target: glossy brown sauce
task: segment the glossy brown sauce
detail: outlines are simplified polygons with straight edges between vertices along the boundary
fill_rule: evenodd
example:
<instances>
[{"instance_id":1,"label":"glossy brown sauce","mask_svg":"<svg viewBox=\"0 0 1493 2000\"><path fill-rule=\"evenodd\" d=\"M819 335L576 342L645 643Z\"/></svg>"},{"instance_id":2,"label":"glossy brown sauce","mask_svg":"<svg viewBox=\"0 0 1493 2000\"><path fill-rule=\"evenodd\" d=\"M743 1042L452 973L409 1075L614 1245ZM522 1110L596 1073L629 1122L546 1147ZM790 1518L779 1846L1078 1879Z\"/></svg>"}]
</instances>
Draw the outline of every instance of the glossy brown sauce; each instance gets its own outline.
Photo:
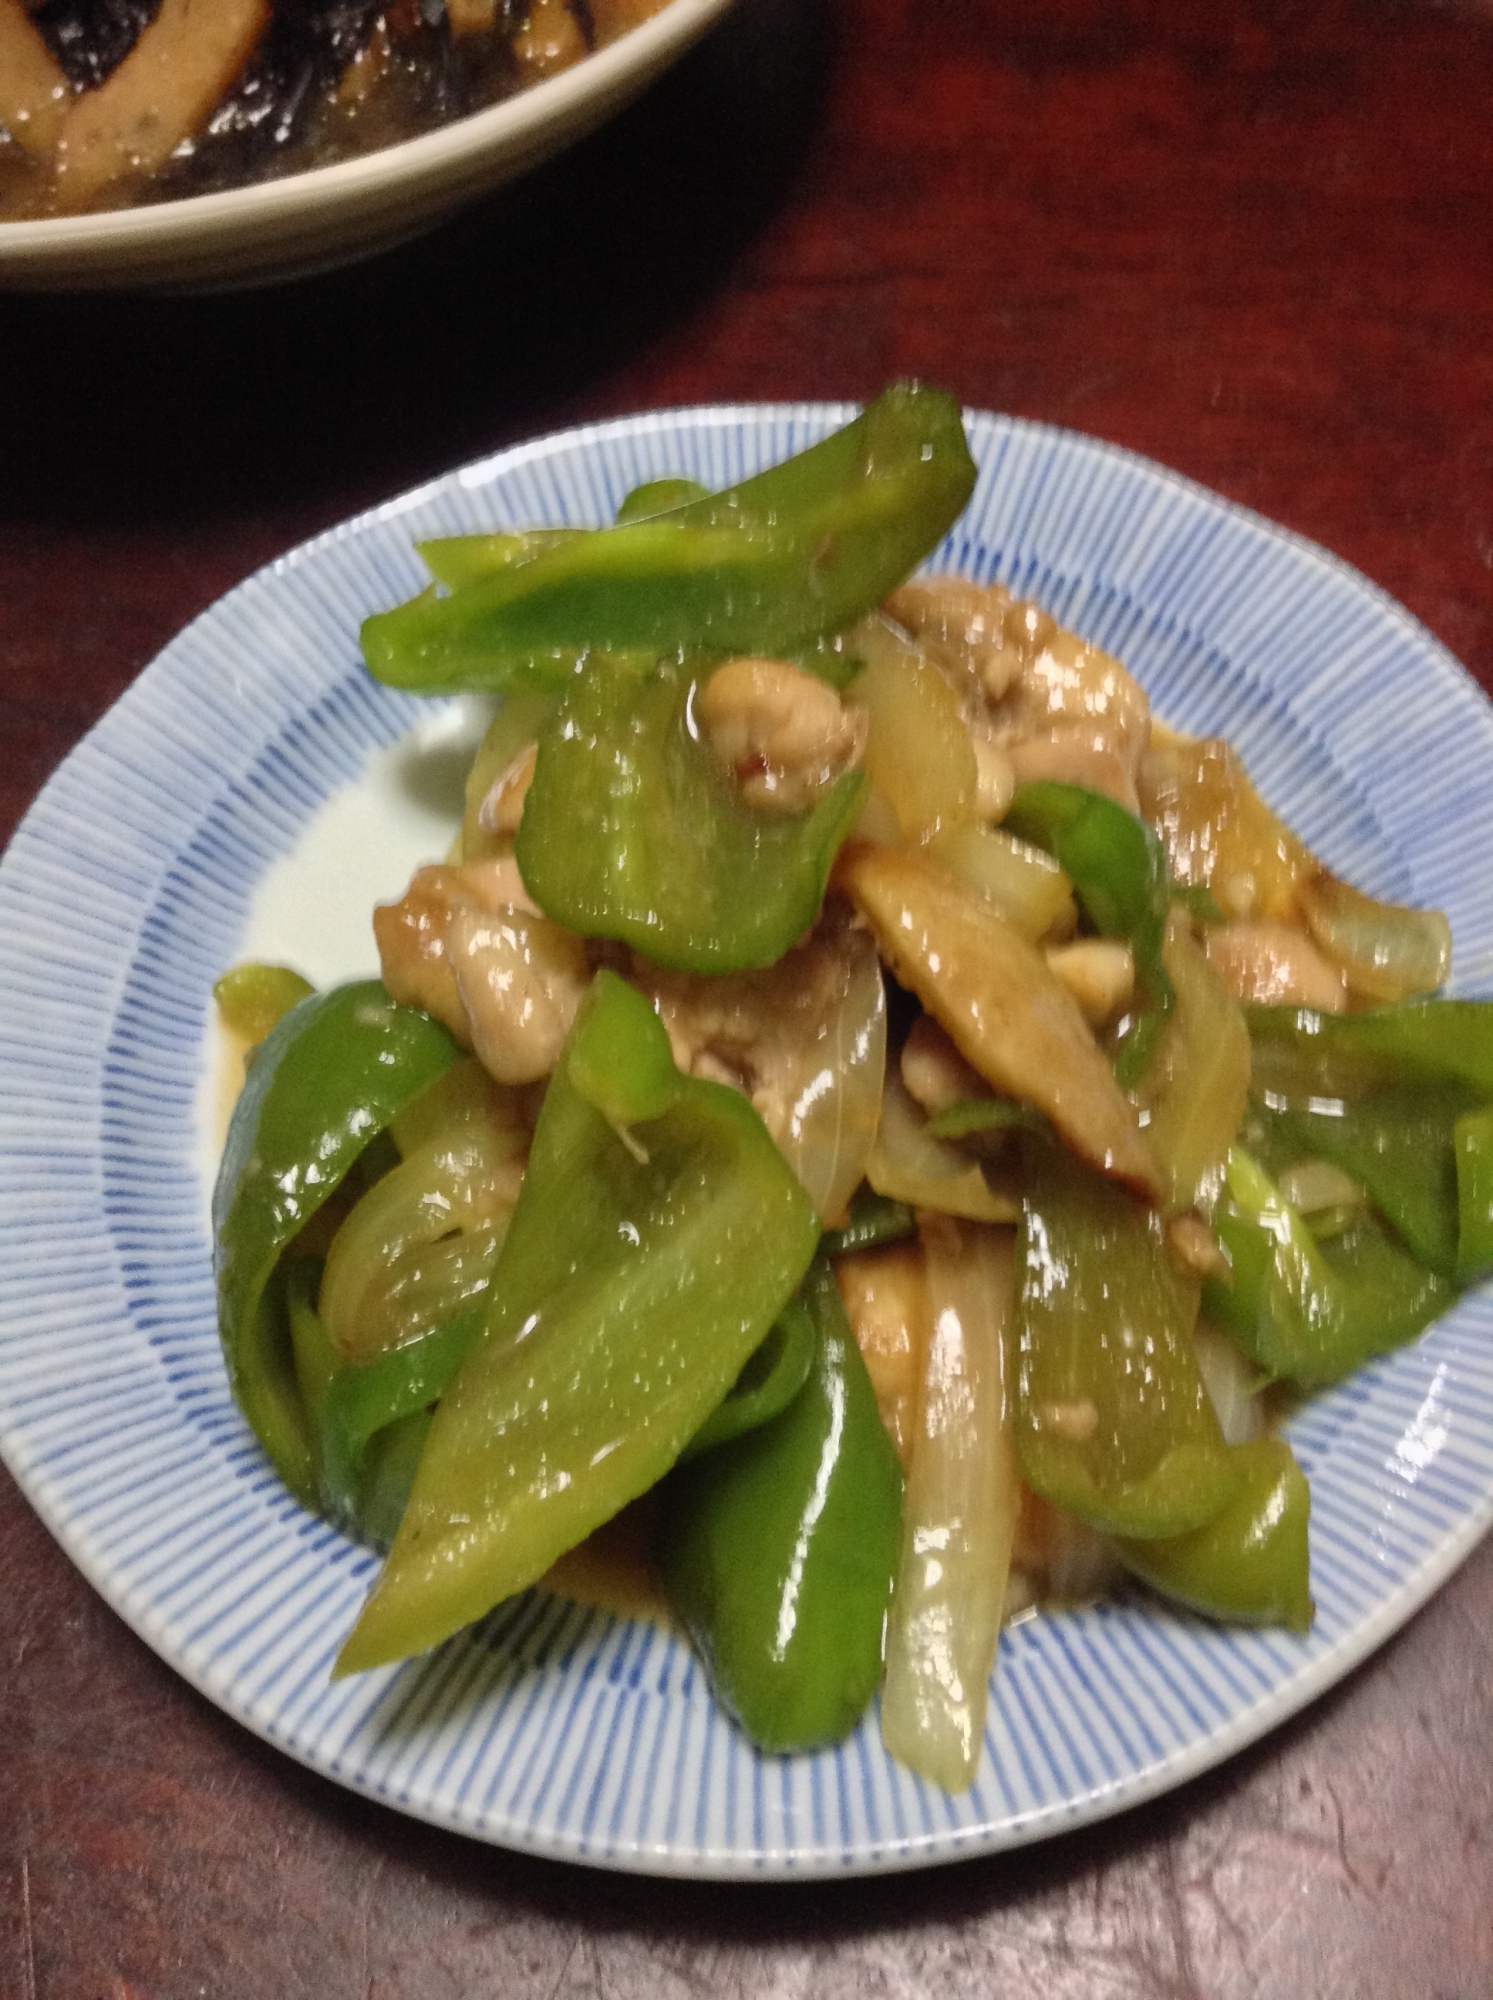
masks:
<instances>
[{"instance_id":1,"label":"glossy brown sauce","mask_svg":"<svg viewBox=\"0 0 1493 2000\"><path fill-rule=\"evenodd\" d=\"M654 1496L650 1493L631 1505L558 1560L537 1586L578 1604L607 1611L620 1618L649 1620L665 1629L673 1629L675 1623L654 1554L655 1532Z\"/></svg>"}]
</instances>

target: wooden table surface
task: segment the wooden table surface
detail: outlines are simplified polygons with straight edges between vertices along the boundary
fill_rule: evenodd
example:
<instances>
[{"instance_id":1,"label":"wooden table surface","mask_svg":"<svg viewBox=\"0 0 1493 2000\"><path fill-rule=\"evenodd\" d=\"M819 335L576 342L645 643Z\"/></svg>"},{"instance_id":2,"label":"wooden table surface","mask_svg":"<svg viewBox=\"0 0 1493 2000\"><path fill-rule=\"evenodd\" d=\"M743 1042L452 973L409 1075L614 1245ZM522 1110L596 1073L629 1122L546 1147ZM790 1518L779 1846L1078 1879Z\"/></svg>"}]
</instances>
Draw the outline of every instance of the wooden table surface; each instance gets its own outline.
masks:
<instances>
[{"instance_id":1,"label":"wooden table surface","mask_svg":"<svg viewBox=\"0 0 1493 2000\"><path fill-rule=\"evenodd\" d=\"M699 400L866 396L892 376L922 375L978 405L1071 426L1153 456L1326 545L1403 601L1493 690L1493 19L1479 0L1232 0L739 0L735 14L643 102L570 155L420 244L359 269L259 295L183 300L0 300L0 840L68 749L182 624L251 570L318 528L464 458L571 421ZM591 2000L1029 1994L1049 2000L1318 1995L1455 2000L1493 1995L1493 1547L1486 1545L1399 1637L1309 1712L1224 1768L1121 1820L1019 1854L896 1879L750 1891L616 1878L491 1850L416 1825L313 1777L230 1723L180 1681L96 1599L0 1473L0 1994L7 2000L436 2000L473 1994Z\"/></svg>"}]
</instances>

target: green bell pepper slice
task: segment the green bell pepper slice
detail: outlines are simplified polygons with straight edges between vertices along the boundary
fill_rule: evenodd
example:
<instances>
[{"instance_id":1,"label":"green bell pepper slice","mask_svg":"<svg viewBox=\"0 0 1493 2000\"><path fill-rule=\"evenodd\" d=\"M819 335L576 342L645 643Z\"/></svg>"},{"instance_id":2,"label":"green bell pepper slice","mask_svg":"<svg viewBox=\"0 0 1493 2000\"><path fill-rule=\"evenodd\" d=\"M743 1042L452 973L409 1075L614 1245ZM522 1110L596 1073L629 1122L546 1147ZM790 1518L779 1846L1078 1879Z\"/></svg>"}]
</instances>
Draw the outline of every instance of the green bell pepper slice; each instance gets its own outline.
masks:
<instances>
[{"instance_id":1,"label":"green bell pepper slice","mask_svg":"<svg viewBox=\"0 0 1493 2000\"><path fill-rule=\"evenodd\" d=\"M341 1365L312 1306L321 1268L317 1260L305 1259L292 1270L287 1289L298 1375L316 1433L322 1512L348 1532L387 1550L402 1517L432 1412L480 1330L486 1313L485 1299L422 1337L359 1368ZM710 1449L770 1420L791 1402L807 1379L815 1354L814 1324L801 1304L792 1299L749 1359L732 1389L685 1448L684 1459Z\"/></svg>"},{"instance_id":2,"label":"green bell pepper slice","mask_svg":"<svg viewBox=\"0 0 1493 2000\"><path fill-rule=\"evenodd\" d=\"M1237 1492L1240 1474L1224 1444L1198 1369L1193 1339L1199 1292L1172 1260L1159 1214L1070 1156L1029 1141L1018 1252L1014 1438L1024 1477L1035 1492L1105 1533L1152 1539L1188 1532L1210 1521Z\"/></svg>"},{"instance_id":3,"label":"green bell pepper slice","mask_svg":"<svg viewBox=\"0 0 1493 2000\"><path fill-rule=\"evenodd\" d=\"M291 1008L315 990L310 982L290 968L274 964L247 961L230 969L214 984L213 993L224 1025L253 1045L260 1043Z\"/></svg>"},{"instance_id":4,"label":"green bell pepper slice","mask_svg":"<svg viewBox=\"0 0 1493 2000\"><path fill-rule=\"evenodd\" d=\"M1362 1185L1383 1216L1392 1224L1417 1262L1447 1278L1456 1274L1459 1226L1456 1130L1467 1096L1458 1085L1429 1081L1379 1084L1352 1098L1312 1098L1301 1104L1284 1104L1276 1093L1253 1090L1243 1136L1265 1170L1278 1173L1306 1156L1329 1160Z\"/></svg>"},{"instance_id":5,"label":"green bell pepper slice","mask_svg":"<svg viewBox=\"0 0 1493 2000\"><path fill-rule=\"evenodd\" d=\"M386 1550L398 1527L423 1446L431 1406L453 1374L481 1318L480 1306L366 1367L347 1366L333 1346L315 1307L323 1261L299 1256L280 1266L290 1327L296 1375L310 1423L320 1510L343 1531Z\"/></svg>"},{"instance_id":6,"label":"green bell pepper slice","mask_svg":"<svg viewBox=\"0 0 1493 2000\"><path fill-rule=\"evenodd\" d=\"M590 532L466 583L444 598L430 593L364 622L361 641L371 674L385 683L429 693L471 689L504 690L523 681L560 687L577 656L589 652L669 654L682 650L776 652L805 646L874 607L940 540L969 499L975 475L956 400L913 384L888 388L849 426L786 462L730 490L605 530Z\"/></svg>"},{"instance_id":7,"label":"green bell pepper slice","mask_svg":"<svg viewBox=\"0 0 1493 2000\"><path fill-rule=\"evenodd\" d=\"M1465 1114L1455 1123L1453 1139L1458 1195L1458 1241L1456 1275L1460 1283L1471 1283L1493 1269L1493 1106Z\"/></svg>"},{"instance_id":8,"label":"green bell pepper slice","mask_svg":"<svg viewBox=\"0 0 1493 2000\"><path fill-rule=\"evenodd\" d=\"M431 1409L449 1382L481 1324L485 1305L480 1301L437 1328L363 1366L348 1366L334 1347L315 1306L324 1264L318 1257L294 1257L281 1266L297 1378L312 1434L320 1510L341 1529L386 1550L398 1527L421 1452Z\"/></svg>"},{"instance_id":9,"label":"green bell pepper slice","mask_svg":"<svg viewBox=\"0 0 1493 2000\"><path fill-rule=\"evenodd\" d=\"M774 1418L797 1397L813 1365L817 1339L814 1321L800 1300L790 1298L762 1343L749 1358L730 1393L705 1422L682 1453L680 1463L721 1446Z\"/></svg>"},{"instance_id":10,"label":"green bell pepper slice","mask_svg":"<svg viewBox=\"0 0 1493 2000\"><path fill-rule=\"evenodd\" d=\"M454 591L530 561L561 547L585 531L570 529L497 532L431 539L415 545L436 582ZM626 496L615 519L619 526L646 519L708 496L704 488L687 479L663 479L636 488Z\"/></svg>"},{"instance_id":11,"label":"green bell pepper slice","mask_svg":"<svg viewBox=\"0 0 1493 2000\"><path fill-rule=\"evenodd\" d=\"M304 1505L316 1504L316 1463L313 1433L299 1384L286 1312L268 1285L282 1254L402 1107L446 1069L461 1051L447 1031L418 1010L394 1004L376 980L310 996L289 1010L262 1044L234 1111L215 1189L213 1208L220 1331L232 1392L284 1482Z\"/></svg>"},{"instance_id":12,"label":"green bell pepper slice","mask_svg":"<svg viewBox=\"0 0 1493 2000\"><path fill-rule=\"evenodd\" d=\"M618 509L614 525L623 526L660 515L709 498L708 489L685 477L667 477L639 485L627 494Z\"/></svg>"},{"instance_id":13,"label":"green bell pepper slice","mask_svg":"<svg viewBox=\"0 0 1493 2000\"><path fill-rule=\"evenodd\" d=\"M1246 1011L1259 1074L1270 1087L1298 1095L1348 1096L1376 1082L1414 1079L1463 1084L1472 1102L1493 1103L1493 1003L1429 998L1334 1016L1303 1008L1253 1006Z\"/></svg>"},{"instance_id":14,"label":"green bell pepper slice","mask_svg":"<svg viewBox=\"0 0 1493 2000\"><path fill-rule=\"evenodd\" d=\"M366 1366L345 1368L333 1379L317 1414L323 1509L339 1525L368 1535L364 1518L365 1495L376 1442L386 1430L430 1409L444 1393L481 1328L486 1310L485 1298L405 1347L394 1349Z\"/></svg>"},{"instance_id":15,"label":"green bell pepper slice","mask_svg":"<svg viewBox=\"0 0 1493 2000\"><path fill-rule=\"evenodd\" d=\"M1031 1107L1015 1100L1002 1098L971 1098L957 1101L927 1118L926 1129L931 1137L954 1141L992 1134L1051 1131L1048 1121Z\"/></svg>"},{"instance_id":16,"label":"green bell pepper slice","mask_svg":"<svg viewBox=\"0 0 1493 2000\"><path fill-rule=\"evenodd\" d=\"M481 580L532 561L573 539L579 530L559 529L510 532L501 532L426 540L415 545L435 581L451 590L463 589Z\"/></svg>"},{"instance_id":17,"label":"green bell pepper slice","mask_svg":"<svg viewBox=\"0 0 1493 2000\"><path fill-rule=\"evenodd\" d=\"M1051 780L1019 785L1004 823L1007 830L1052 854L1072 882L1075 895L1100 936L1128 941L1134 957L1141 1005L1122 1024L1113 1049L1117 1079L1127 1088L1139 1080L1174 1001L1173 984L1163 962L1162 949L1171 894L1165 848L1152 830L1108 796L1077 786Z\"/></svg>"},{"instance_id":18,"label":"green bell pepper slice","mask_svg":"<svg viewBox=\"0 0 1493 2000\"><path fill-rule=\"evenodd\" d=\"M1427 1001L1388 1007L1359 1015L1325 1016L1305 1009L1253 1008L1247 1012L1254 1058L1248 1140L1267 1170L1280 1170L1304 1154L1325 1157L1360 1182L1417 1260L1442 1276L1466 1282L1487 1265L1477 1232L1486 1227L1472 1183L1481 1154L1476 1125L1493 1095L1493 1008L1484 1003Z\"/></svg>"},{"instance_id":19,"label":"green bell pepper slice","mask_svg":"<svg viewBox=\"0 0 1493 2000\"><path fill-rule=\"evenodd\" d=\"M339 1676L423 1652L537 1580L556 1559L661 1478L731 1387L798 1284L819 1240L816 1214L752 1107L733 1090L672 1072L664 1027L639 994L605 970L593 981L546 1094L521 1192L490 1287L484 1324L437 1408L403 1519L383 1571L334 1669ZM586 1092L605 1071L597 1053L604 1050L606 1086L600 1105Z\"/></svg>"},{"instance_id":20,"label":"green bell pepper slice","mask_svg":"<svg viewBox=\"0 0 1493 2000\"><path fill-rule=\"evenodd\" d=\"M1309 1583L1309 1485L1284 1440L1266 1438L1232 1448L1231 1456L1242 1477L1238 1491L1210 1522L1186 1535L1159 1540L1115 1540L1113 1546L1128 1570L1162 1594L1206 1615L1235 1622L1283 1626L1302 1634L1309 1629L1313 1614Z\"/></svg>"},{"instance_id":21,"label":"green bell pepper slice","mask_svg":"<svg viewBox=\"0 0 1493 2000\"><path fill-rule=\"evenodd\" d=\"M808 813L787 817L761 812L743 800L730 772L693 729L695 678L687 666L670 663L640 675L599 657L576 672L557 717L544 731L514 848L524 883L545 913L581 936L620 939L666 967L709 974L774 965L817 917L835 854L855 822L866 784L861 773L846 773Z\"/></svg>"},{"instance_id":22,"label":"green bell pepper slice","mask_svg":"<svg viewBox=\"0 0 1493 2000\"><path fill-rule=\"evenodd\" d=\"M840 1229L824 1232L820 1247L823 1254L830 1257L883 1245L913 1237L918 1233L915 1210L906 1202L880 1195L864 1184L852 1199L847 1220Z\"/></svg>"},{"instance_id":23,"label":"green bell pepper slice","mask_svg":"<svg viewBox=\"0 0 1493 2000\"><path fill-rule=\"evenodd\" d=\"M670 1597L707 1664L716 1694L760 1748L783 1753L838 1742L852 1731L881 1680L884 1628L900 1542L902 1474L827 1262L817 1260L800 1294L816 1335L813 1370L796 1398L773 1421L675 1470L662 1493L661 1555Z\"/></svg>"},{"instance_id":24,"label":"green bell pepper slice","mask_svg":"<svg viewBox=\"0 0 1493 2000\"><path fill-rule=\"evenodd\" d=\"M295 1376L315 1443L319 1435L324 1407L332 1385L345 1366L331 1341L315 1306L324 1265L322 1258L309 1255L291 1256L284 1260L274 1276L283 1286L284 1305L288 1319ZM320 1487L320 1449L315 1452Z\"/></svg>"},{"instance_id":25,"label":"green bell pepper slice","mask_svg":"<svg viewBox=\"0 0 1493 2000\"><path fill-rule=\"evenodd\" d=\"M432 1422L432 1411L419 1408L380 1430L371 1442L358 1496L357 1529L358 1537L380 1551L387 1551L395 1539Z\"/></svg>"},{"instance_id":26,"label":"green bell pepper slice","mask_svg":"<svg viewBox=\"0 0 1493 2000\"><path fill-rule=\"evenodd\" d=\"M1241 1146L1230 1151L1222 1199L1215 1210L1214 1227L1231 1268L1229 1279L1210 1280L1204 1290L1204 1310L1268 1376L1312 1386L1337 1382L1372 1356L1404 1344L1447 1308L1454 1295L1451 1284L1416 1261L1371 1218L1355 1222L1329 1240L1319 1241L1263 1169Z\"/></svg>"}]
</instances>

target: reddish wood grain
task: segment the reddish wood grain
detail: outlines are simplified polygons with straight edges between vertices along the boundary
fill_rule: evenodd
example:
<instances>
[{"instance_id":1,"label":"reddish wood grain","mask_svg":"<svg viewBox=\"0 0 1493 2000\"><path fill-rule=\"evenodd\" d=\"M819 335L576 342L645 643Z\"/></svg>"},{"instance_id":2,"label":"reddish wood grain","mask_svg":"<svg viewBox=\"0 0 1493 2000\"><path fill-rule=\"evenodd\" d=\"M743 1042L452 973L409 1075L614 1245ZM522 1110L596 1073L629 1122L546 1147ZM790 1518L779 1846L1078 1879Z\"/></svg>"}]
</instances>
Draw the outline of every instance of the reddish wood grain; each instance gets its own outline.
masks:
<instances>
[{"instance_id":1,"label":"reddish wood grain","mask_svg":"<svg viewBox=\"0 0 1493 2000\"><path fill-rule=\"evenodd\" d=\"M1299 0L739 0L738 12L642 105L562 161L432 238L371 266L271 293L205 300L0 300L0 839L65 752L175 630L241 576L307 533L450 463L561 422L700 399L866 395L892 374L922 373L976 404L1074 426L1152 455L1326 544L1409 605L1493 690L1493 14L1485 4ZM0 1994L7 2000L383 2000L485 1994L600 2000L1039 1992L1045 2000L1245 2000L1319 1994L1472 2000L1493 1991L1493 1548L1485 1546L1408 1630L1336 1692L1266 1743L1151 1809L1024 1854L889 1882L753 1892L617 1880L490 1851L403 1821L312 1778L220 1717L150 1654L88 1590L5 1479L0 1487Z\"/></svg>"}]
</instances>

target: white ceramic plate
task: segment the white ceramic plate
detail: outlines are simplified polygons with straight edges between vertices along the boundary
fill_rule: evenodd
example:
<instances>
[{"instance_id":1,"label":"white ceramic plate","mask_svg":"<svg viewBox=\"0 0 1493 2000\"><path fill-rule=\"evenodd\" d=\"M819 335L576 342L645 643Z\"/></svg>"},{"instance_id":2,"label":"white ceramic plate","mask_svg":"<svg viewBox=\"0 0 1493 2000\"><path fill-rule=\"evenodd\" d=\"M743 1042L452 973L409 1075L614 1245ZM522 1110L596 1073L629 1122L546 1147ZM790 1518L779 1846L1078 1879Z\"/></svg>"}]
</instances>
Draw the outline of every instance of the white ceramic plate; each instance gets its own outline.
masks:
<instances>
[{"instance_id":1,"label":"white ceramic plate","mask_svg":"<svg viewBox=\"0 0 1493 2000\"><path fill-rule=\"evenodd\" d=\"M348 161L236 189L140 207L62 218L0 223L0 288L46 290L226 288L273 281L345 264L419 234L464 204L525 172L616 113L699 37L730 0L674 0L660 13L586 60L519 95L420 137Z\"/></svg>"},{"instance_id":2,"label":"white ceramic plate","mask_svg":"<svg viewBox=\"0 0 1493 2000\"><path fill-rule=\"evenodd\" d=\"M314 1768L401 1809L495 1842L620 1868L720 1877L896 1869L1021 1843L1117 1811L1215 1763L1305 1704L1395 1630L1460 1561L1493 1518L1493 1297L1471 1295L1423 1339L1304 1408L1289 1434L1312 1483L1315 1626L1309 1637L1221 1630L1136 1597L1024 1624L1003 1635L978 1781L958 1799L935 1792L883 1756L875 1713L839 1751L798 1758L758 1757L718 1712L687 1649L658 1631L529 1594L420 1662L331 1687L327 1669L372 1577L374 1559L289 1500L230 1401L217 1344L206 1211L210 982L248 949L298 957L321 979L372 964L367 908L445 843L466 711L382 692L359 667L358 619L420 587L414 537L499 525L604 522L634 483L678 473L718 486L797 450L851 413L821 406L721 409L642 417L544 440L450 475L291 554L229 595L172 643L48 784L0 866L0 1444L28 1496L96 1588L151 1645L229 1713ZM1153 466L1070 434L973 415L980 479L972 507L934 563L1005 581L1132 664L1167 719L1234 738L1269 795L1327 860L1372 892L1447 908L1457 937L1459 991L1493 984L1493 712L1451 658L1400 609L1332 558Z\"/></svg>"}]
</instances>

